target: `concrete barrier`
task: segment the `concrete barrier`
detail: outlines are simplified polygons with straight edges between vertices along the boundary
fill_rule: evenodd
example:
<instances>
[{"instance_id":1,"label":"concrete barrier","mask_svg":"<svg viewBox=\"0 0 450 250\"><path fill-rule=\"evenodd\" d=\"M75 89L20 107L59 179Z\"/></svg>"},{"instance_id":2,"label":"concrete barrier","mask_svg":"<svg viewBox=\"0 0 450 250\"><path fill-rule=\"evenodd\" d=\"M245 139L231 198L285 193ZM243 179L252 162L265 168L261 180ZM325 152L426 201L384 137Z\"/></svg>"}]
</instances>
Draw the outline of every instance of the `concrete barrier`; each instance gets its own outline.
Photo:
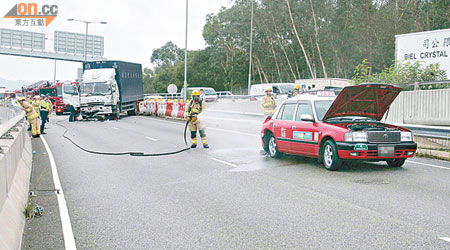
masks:
<instances>
[{"instance_id":1,"label":"concrete barrier","mask_svg":"<svg viewBox=\"0 0 450 250\"><path fill-rule=\"evenodd\" d=\"M20 248L25 220L24 211L28 197L29 185L32 163L32 151L31 140L27 130L23 112L19 112L12 118L0 125L0 149L1 147L0 156L0 249L18 249Z\"/></svg>"},{"instance_id":2,"label":"concrete barrier","mask_svg":"<svg viewBox=\"0 0 450 250\"><path fill-rule=\"evenodd\" d=\"M436 90L428 90L406 91L400 93L400 94L391 106L389 111L383 121L390 123L416 124L427 125L450 126L450 89L438 89Z\"/></svg>"}]
</instances>

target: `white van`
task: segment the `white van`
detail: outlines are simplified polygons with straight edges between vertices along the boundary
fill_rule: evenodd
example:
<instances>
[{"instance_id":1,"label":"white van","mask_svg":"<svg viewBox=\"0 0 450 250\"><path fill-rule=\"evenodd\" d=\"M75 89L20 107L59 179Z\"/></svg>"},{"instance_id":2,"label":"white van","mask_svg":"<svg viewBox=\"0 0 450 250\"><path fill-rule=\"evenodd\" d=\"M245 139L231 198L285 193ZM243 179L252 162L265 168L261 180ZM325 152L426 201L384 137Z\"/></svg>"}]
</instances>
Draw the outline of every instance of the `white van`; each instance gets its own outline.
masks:
<instances>
[{"instance_id":1,"label":"white van","mask_svg":"<svg viewBox=\"0 0 450 250\"><path fill-rule=\"evenodd\" d=\"M251 86L250 96L254 97L255 96L261 96L265 95L265 92L267 88L271 87L273 91L271 92L275 95L287 95L290 91L292 94L295 84L291 83L269 83L267 84L256 84Z\"/></svg>"}]
</instances>

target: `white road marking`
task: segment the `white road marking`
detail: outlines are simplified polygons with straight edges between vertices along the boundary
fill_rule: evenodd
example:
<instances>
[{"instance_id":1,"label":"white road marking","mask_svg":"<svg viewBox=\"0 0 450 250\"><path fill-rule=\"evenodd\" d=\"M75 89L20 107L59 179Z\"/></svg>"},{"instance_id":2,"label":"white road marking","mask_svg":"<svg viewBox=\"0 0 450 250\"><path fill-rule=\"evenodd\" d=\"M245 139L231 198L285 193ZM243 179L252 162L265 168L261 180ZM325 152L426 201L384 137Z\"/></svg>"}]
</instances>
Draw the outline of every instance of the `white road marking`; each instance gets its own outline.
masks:
<instances>
[{"instance_id":1,"label":"white road marking","mask_svg":"<svg viewBox=\"0 0 450 250\"><path fill-rule=\"evenodd\" d=\"M261 136L258 134L254 134L242 132L231 130L221 129L217 128L207 127L206 130L215 130L219 131L235 133L243 135L259 137ZM179 122L172 121L159 119L158 118L142 117L144 119L149 119L153 120L167 123L183 125L184 127L184 124ZM139 117L141 117L140 115Z\"/></svg>"},{"instance_id":2,"label":"white road marking","mask_svg":"<svg viewBox=\"0 0 450 250\"><path fill-rule=\"evenodd\" d=\"M220 163L222 163L232 167L236 167L238 166L232 163L228 162L227 162L213 157L209 158Z\"/></svg>"},{"instance_id":3,"label":"white road marking","mask_svg":"<svg viewBox=\"0 0 450 250\"><path fill-rule=\"evenodd\" d=\"M424 163L413 161L408 160L407 162L421 165L432 167L442 169L450 170L450 168L446 167L439 166L430 164Z\"/></svg>"},{"instance_id":4,"label":"white road marking","mask_svg":"<svg viewBox=\"0 0 450 250\"><path fill-rule=\"evenodd\" d=\"M53 178L55 189L60 189L59 194L57 194L57 198L59 209L62 226L64 242L66 250L75 250L76 246L73 233L69 215L67 206L62 187L60 181L55 161L52 152L43 135L40 136L40 137L47 151L50 162Z\"/></svg>"},{"instance_id":5,"label":"white road marking","mask_svg":"<svg viewBox=\"0 0 450 250\"><path fill-rule=\"evenodd\" d=\"M441 237L440 239L445 241L450 242L450 237Z\"/></svg>"},{"instance_id":6,"label":"white road marking","mask_svg":"<svg viewBox=\"0 0 450 250\"><path fill-rule=\"evenodd\" d=\"M112 129L119 130L117 127L111 127Z\"/></svg>"},{"instance_id":7,"label":"white road marking","mask_svg":"<svg viewBox=\"0 0 450 250\"><path fill-rule=\"evenodd\" d=\"M158 141L159 140L151 137L144 137L147 139L154 141Z\"/></svg>"}]
</instances>

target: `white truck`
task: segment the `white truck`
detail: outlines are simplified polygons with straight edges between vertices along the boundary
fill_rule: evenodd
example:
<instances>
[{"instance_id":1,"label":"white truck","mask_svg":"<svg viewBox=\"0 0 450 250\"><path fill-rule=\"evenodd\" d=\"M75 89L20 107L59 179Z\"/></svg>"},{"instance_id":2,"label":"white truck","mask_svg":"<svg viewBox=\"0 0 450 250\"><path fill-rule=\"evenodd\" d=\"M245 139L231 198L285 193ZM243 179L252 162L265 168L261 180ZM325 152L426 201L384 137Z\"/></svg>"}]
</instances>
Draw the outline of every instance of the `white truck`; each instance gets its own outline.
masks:
<instances>
[{"instance_id":1,"label":"white truck","mask_svg":"<svg viewBox=\"0 0 450 250\"><path fill-rule=\"evenodd\" d=\"M86 62L83 66L84 71L82 80L79 87L79 93L71 85L72 91L69 97L64 96L64 100L75 103L74 107L78 107L76 100L78 97L82 118L97 118L104 119L113 117L118 118L121 112L127 112L129 116L137 113L138 101L143 100L142 65L138 64L120 61L97 61L95 62ZM62 92L66 95L66 91Z\"/></svg>"}]
</instances>

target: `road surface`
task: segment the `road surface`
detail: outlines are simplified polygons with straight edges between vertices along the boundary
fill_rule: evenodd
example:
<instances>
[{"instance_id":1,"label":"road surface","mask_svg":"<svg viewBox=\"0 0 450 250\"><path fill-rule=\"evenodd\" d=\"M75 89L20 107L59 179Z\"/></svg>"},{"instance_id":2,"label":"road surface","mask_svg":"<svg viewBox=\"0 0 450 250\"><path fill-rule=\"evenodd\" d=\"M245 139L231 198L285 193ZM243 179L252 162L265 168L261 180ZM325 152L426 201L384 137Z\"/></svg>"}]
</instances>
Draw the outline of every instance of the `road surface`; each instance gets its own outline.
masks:
<instances>
[{"instance_id":1,"label":"road surface","mask_svg":"<svg viewBox=\"0 0 450 250\"><path fill-rule=\"evenodd\" d=\"M261 154L259 130L261 122L258 118L232 117L209 114L203 118L207 126L207 136L211 149L207 151L200 147L177 155L157 157L109 156L94 155L82 151L61 136L65 129L54 123L67 117L52 117L45 138L53 154L67 205L77 249L450 249L450 166L448 162L418 158L407 161L403 168L390 168L384 163L360 163L348 164L339 171L333 172L327 171L312 159L290 156L279 159L271 159ZM183 122L161 118L136 116L109 122L90 121L69 123L61 122L69 129L66 135L87 149L107 152L140 151L148 153L173 151L183 148ZM34 231L30 228L25 234L23 249L38 248L26 234ZM41 156L47 154L41 140L35 138L33 145ZM56 245L63 245L61 237L51 237ZM52 225L60 223L58 218Z\"/></svg>"}]
</instances>

